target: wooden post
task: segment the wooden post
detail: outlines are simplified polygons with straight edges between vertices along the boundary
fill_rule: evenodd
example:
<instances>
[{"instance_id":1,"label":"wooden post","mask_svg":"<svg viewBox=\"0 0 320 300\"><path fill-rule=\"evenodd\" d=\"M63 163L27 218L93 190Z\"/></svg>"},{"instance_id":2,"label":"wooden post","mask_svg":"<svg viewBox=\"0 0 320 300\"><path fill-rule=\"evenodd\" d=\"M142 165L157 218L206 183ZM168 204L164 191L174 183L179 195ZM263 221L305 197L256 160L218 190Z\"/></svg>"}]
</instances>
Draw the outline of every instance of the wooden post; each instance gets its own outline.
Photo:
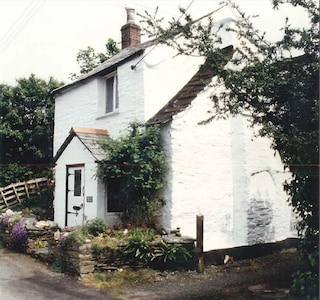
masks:
<instances>
[{"instance_id":1,"label":"wooden post","mask_svg":"<svg viewBox=\"0 0 320 300\"><path fill-rule=\"evenodd\" d=\"M199 273L203 273L204 271L204 265L203 246L203 219L204 219L203 215L197 215L196 220L196 247L197 267L197 272Z\"/></svg>"}]
</instances>

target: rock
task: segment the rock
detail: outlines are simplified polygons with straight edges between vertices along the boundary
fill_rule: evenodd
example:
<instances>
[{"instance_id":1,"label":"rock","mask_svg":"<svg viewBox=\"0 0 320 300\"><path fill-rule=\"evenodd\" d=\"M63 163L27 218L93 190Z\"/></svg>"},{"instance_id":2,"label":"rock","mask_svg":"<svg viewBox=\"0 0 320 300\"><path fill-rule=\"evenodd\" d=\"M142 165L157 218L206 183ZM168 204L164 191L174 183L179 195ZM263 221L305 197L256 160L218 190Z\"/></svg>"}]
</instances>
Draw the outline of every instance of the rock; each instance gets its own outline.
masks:
<instances>
[{"instance_id":1,"label":"rock","mask_svg":"<svg viewBox=\"0 0 320 300\"><path fill-rule=\"evenodd\" d=\"M46 220L48 221L39 221L35 223L35 227L42 229L47 229L59 227L56 225L58 224L53 221Z\"/></svg>"}]
</instances>

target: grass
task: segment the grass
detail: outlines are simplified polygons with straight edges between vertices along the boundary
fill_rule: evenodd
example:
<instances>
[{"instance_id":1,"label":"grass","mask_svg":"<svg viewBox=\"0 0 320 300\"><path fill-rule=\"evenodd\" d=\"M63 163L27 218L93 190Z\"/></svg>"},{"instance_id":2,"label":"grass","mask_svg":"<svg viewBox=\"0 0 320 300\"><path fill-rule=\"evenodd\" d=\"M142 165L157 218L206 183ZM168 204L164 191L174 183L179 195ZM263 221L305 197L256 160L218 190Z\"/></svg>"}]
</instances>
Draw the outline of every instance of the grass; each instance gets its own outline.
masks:
<instances>
[{"instance_id":1,"label":"grass","mask_svg":"<svg viewBox=\"0 0 320 300\"><path fill-rule=\"evenodd\" d=\"M90 274L84 277L82 280L84 283L102 290L114 287L117 287L125 285L131 285L141 283L151 282L155 281L156 272L154 270L146 268L139 269L123 268L125 269L120 269L116 271L108 272L99 272Z\"/></svg>"}]
</instances>

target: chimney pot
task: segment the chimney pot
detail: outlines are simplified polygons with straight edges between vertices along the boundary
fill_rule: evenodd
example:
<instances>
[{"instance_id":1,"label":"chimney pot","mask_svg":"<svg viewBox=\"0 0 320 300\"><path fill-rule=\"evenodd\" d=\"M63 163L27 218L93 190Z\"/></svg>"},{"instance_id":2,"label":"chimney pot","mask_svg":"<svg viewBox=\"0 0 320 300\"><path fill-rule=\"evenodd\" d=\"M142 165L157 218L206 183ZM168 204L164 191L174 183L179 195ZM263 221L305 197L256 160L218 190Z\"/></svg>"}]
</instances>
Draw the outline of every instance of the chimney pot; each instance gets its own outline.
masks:
<instances>
[{"instance_id":1,"label":"chimney pot","mask_svg":"<svg viewBox=\"0 0 320 300\"><path fill-rule=\"evenodd\" d=\"M135 23L135 9L130 8L126 8L127 16L127 23Z\"/></svg>"},{"instance_id":2,"label":"chimney pot","mask_svg":"<svg viewBox=\"0 0 320 300\"><path fill-rule=\"evenodd\" d=\"M140 44L141 34L141 29L139 25L135 24L135 19L134 21L135 14L135 10L131 8L126 8L127 16L127 22L126 24L122 26L121 30L122 40L122 49L132 46Z\"/></svg>"}]
</instances>

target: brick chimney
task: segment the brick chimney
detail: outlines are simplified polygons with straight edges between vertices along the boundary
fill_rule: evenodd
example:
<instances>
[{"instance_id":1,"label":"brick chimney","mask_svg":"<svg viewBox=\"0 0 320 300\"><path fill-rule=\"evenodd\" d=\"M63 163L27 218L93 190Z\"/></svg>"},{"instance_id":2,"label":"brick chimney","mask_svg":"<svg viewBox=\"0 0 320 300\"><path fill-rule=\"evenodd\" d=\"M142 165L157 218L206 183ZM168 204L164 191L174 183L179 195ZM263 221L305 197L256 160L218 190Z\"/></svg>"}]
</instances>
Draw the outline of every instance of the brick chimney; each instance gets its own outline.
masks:
<instances>
[{"instance_id":1,"label":"brick chimney","mask_svg":"<svg viewBox=\"0 0 320 300\"><path fill-rule=\"evenodd\" d=\"M135 14L135 10L131 8L126 8L127 16L127 24L126 24L121 28L122 38L122 49L139 44L140 44L140 37L141 29L139 25L135 24L135 19L134 21Z\"/></svg>"}]
</instances>

